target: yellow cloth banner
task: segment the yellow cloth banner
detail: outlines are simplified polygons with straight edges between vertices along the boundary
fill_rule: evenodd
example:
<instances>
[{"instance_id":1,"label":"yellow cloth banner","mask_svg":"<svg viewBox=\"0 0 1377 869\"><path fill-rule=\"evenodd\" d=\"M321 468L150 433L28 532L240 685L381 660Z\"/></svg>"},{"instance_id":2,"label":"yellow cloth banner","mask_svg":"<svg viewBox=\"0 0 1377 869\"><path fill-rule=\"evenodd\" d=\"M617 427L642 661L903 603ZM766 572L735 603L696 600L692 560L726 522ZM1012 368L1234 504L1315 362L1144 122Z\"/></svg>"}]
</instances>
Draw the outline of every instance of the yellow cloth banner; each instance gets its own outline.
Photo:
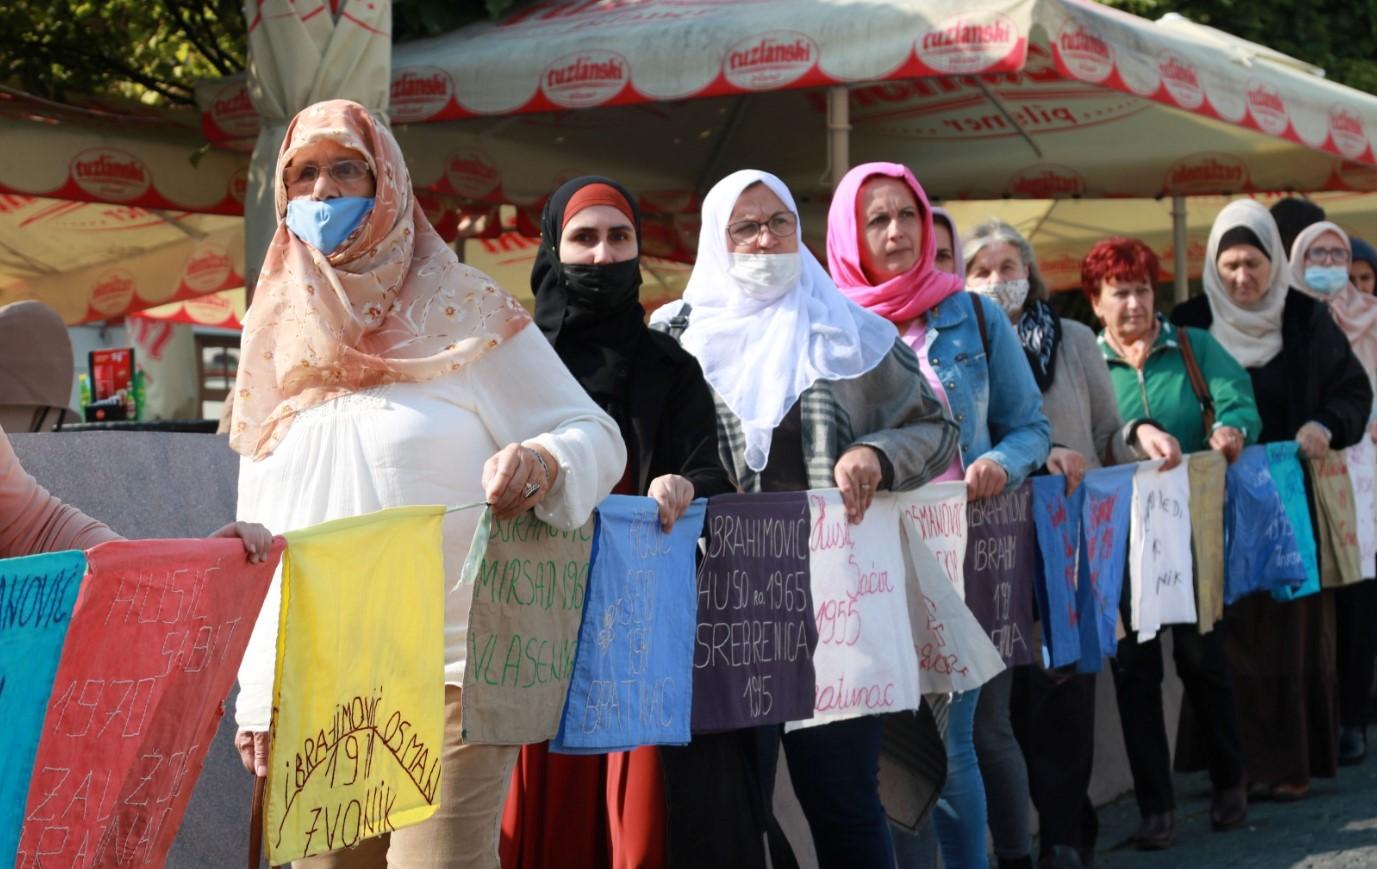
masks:
<instances>
[{"instance_id":1,"label":"yellow cloth banner","mask_svg":"<svg viewBox=\"0 0 1377 869\"><path fill-rule=\"evenodd\" d=\"M444 733L444 581L441 530L444 507L420 506L393 509L331 522L284 535L289 543L284 558L265 834L271 865L355 845L363 839L420 822L434 813L439 803L440 762Z\"/></svg>"},{"instance_id":2,"label":"yellow cloth banner","mask_svg":"<svg viewBox=\"0 0 1377 869\"><path fill-rule=\"evenodd\" d=\"M1223 616L1224 596L1224 576L1223 517L1227 461L1221 453L1212 451L1190 454L1188 469L1190 485L1190 511L1197 600L1197 620L1200 634L1208 633Z\"/></svg>"}]
</instances>

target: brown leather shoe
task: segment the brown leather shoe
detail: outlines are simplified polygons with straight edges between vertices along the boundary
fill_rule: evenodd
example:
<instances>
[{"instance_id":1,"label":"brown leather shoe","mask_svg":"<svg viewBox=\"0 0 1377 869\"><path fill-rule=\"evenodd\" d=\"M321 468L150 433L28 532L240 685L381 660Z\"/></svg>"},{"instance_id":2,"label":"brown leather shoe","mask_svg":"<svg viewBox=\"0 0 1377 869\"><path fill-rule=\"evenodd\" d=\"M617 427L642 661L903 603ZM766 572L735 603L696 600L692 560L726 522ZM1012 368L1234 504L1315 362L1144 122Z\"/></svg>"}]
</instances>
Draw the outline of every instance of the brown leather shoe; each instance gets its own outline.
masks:
<instances>
[{"instance_id":1,"label":"brown leather shoe","mask_svg":"<svg viewBox=\"0 0 1377 869\"><path fill-rule=\"evenodd\" d=\"M1139 850L1163 850L1169 847L1172 843L1174 835L1174 813L1169 811L1164 813L1149 815L1144 817L1132 838L1133 846Z\"/></svg>"},{"instance_id":2,"label":"brown leather shoe","mask_svg":"<svg viewBox=\"0 0 1377 869\"><path fill-rule=\"evenodd\" d=\"M1238 827L1246 822L1248 803L1245 787L1241 784L1234 787L1214 790L1212 794L1210 813L1211 824L1214 830L1222 831Z\"/></svg>"},{"instance_id":3,"label":"brown leather shoe","mask_svg":"<svg viewBox=\"0 0 1377 869\"><path fill-rule=\"evenodd\" d=\"M1271 800L1278 802L1295 802L1307 799L1310 794L1310 786L1308 782L1303 784L1282 784L1274 785L1271 790Z\"/></svg>"}]
</instances>

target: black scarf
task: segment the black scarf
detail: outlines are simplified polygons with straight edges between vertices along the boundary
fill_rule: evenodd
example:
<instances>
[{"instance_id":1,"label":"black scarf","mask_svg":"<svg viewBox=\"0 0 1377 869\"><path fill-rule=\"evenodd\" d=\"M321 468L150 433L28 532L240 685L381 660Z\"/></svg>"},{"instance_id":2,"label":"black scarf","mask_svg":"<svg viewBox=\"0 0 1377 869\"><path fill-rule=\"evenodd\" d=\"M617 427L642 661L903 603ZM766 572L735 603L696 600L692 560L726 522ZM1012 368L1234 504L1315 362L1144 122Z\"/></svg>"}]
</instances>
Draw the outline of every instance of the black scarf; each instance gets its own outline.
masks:
<instances>
[{"instance_id":1,"label":"black scarf","mask_svg":"<svg viewBox=\"0 0 1377 869\"><path fill-rule=\"evenodd\" d=\"M544 207L541 224L541 245L532 268L531 285L535 300L535 322L578 382L598 404L616 420L625 437L631 428L627 407L628 379L634 357L647 332L637 291L641 282L638 257L633 266L618 264L604 267L626 273L618 276L626 299L612 308L588 306L570 286L570 280L558 255L566 205L577 190L594 183L606 184L619 191L631 206L638 245L641 237L640 215L633 197L619 183L599 176L585 176L568 181L554 192Z\"/></svg>"},{"instance_id":2,"label":"black scarf","mask_svg":"<svg viewBox=\"0 0 1377 869\"><path fill-rule=\"evenodd\" d=\"M1044 394L1053 384L1056 354L1062 335L1059 320L1048 303L1040 299L1033 299L1026 304L1017 324L1017 331L1039 388Z\"/></svg>"}]
</instances>

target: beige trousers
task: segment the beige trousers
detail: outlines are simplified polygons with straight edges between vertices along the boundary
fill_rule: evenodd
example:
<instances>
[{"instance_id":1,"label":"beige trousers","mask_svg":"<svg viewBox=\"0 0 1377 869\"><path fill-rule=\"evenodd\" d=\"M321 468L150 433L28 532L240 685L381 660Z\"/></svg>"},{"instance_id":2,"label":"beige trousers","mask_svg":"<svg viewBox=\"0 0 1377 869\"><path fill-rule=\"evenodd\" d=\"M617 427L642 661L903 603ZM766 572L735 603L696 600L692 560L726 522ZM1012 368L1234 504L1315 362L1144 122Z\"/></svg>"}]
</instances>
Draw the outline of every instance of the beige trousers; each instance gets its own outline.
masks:
<instances>
[{"instance_id":1,"label":"beige trousers","mask_svg":"<svg viewBox=\"0 0 1377 869\"><path fill-rule=\"evenodd\" d=\"M360 842L358 846L292 862L293 869L499 869L498 847L503 810L519 746L461 745L461 688L447 684L445 698L446 727L441 769L440 806L434 815L422 823Z\"/></svg>"}]
</instances>

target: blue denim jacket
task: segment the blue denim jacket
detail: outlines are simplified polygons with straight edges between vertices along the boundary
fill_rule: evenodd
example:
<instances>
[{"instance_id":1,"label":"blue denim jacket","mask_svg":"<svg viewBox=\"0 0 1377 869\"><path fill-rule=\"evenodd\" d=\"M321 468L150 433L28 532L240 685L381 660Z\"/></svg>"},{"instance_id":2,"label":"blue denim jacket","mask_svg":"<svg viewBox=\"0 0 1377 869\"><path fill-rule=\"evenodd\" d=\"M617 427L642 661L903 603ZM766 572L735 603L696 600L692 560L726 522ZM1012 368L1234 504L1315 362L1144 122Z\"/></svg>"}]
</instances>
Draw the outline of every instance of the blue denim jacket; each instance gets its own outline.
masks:
<instances>
[{"instance_id":1,"label":"blue denim jacket","mask_svg":"<svg viewBox=\"0 0 1377 869\"><path fill-rule=\"evenodd\" d=\"M983 457L997 462L1008 474L1007 490L1019 486L1027 476L1045 463L1050 447L1051 424L1043 412L1042 395L1033 376L1020 341L1006 314L993 302L974 293L957 292L928 311L927 327L937 333L927 349L928 360L945 388L951 412L961 429L960 448L964 467ZM972 303L983 304L991 358L987 361Z\"/></svg>"}]
</instances>

